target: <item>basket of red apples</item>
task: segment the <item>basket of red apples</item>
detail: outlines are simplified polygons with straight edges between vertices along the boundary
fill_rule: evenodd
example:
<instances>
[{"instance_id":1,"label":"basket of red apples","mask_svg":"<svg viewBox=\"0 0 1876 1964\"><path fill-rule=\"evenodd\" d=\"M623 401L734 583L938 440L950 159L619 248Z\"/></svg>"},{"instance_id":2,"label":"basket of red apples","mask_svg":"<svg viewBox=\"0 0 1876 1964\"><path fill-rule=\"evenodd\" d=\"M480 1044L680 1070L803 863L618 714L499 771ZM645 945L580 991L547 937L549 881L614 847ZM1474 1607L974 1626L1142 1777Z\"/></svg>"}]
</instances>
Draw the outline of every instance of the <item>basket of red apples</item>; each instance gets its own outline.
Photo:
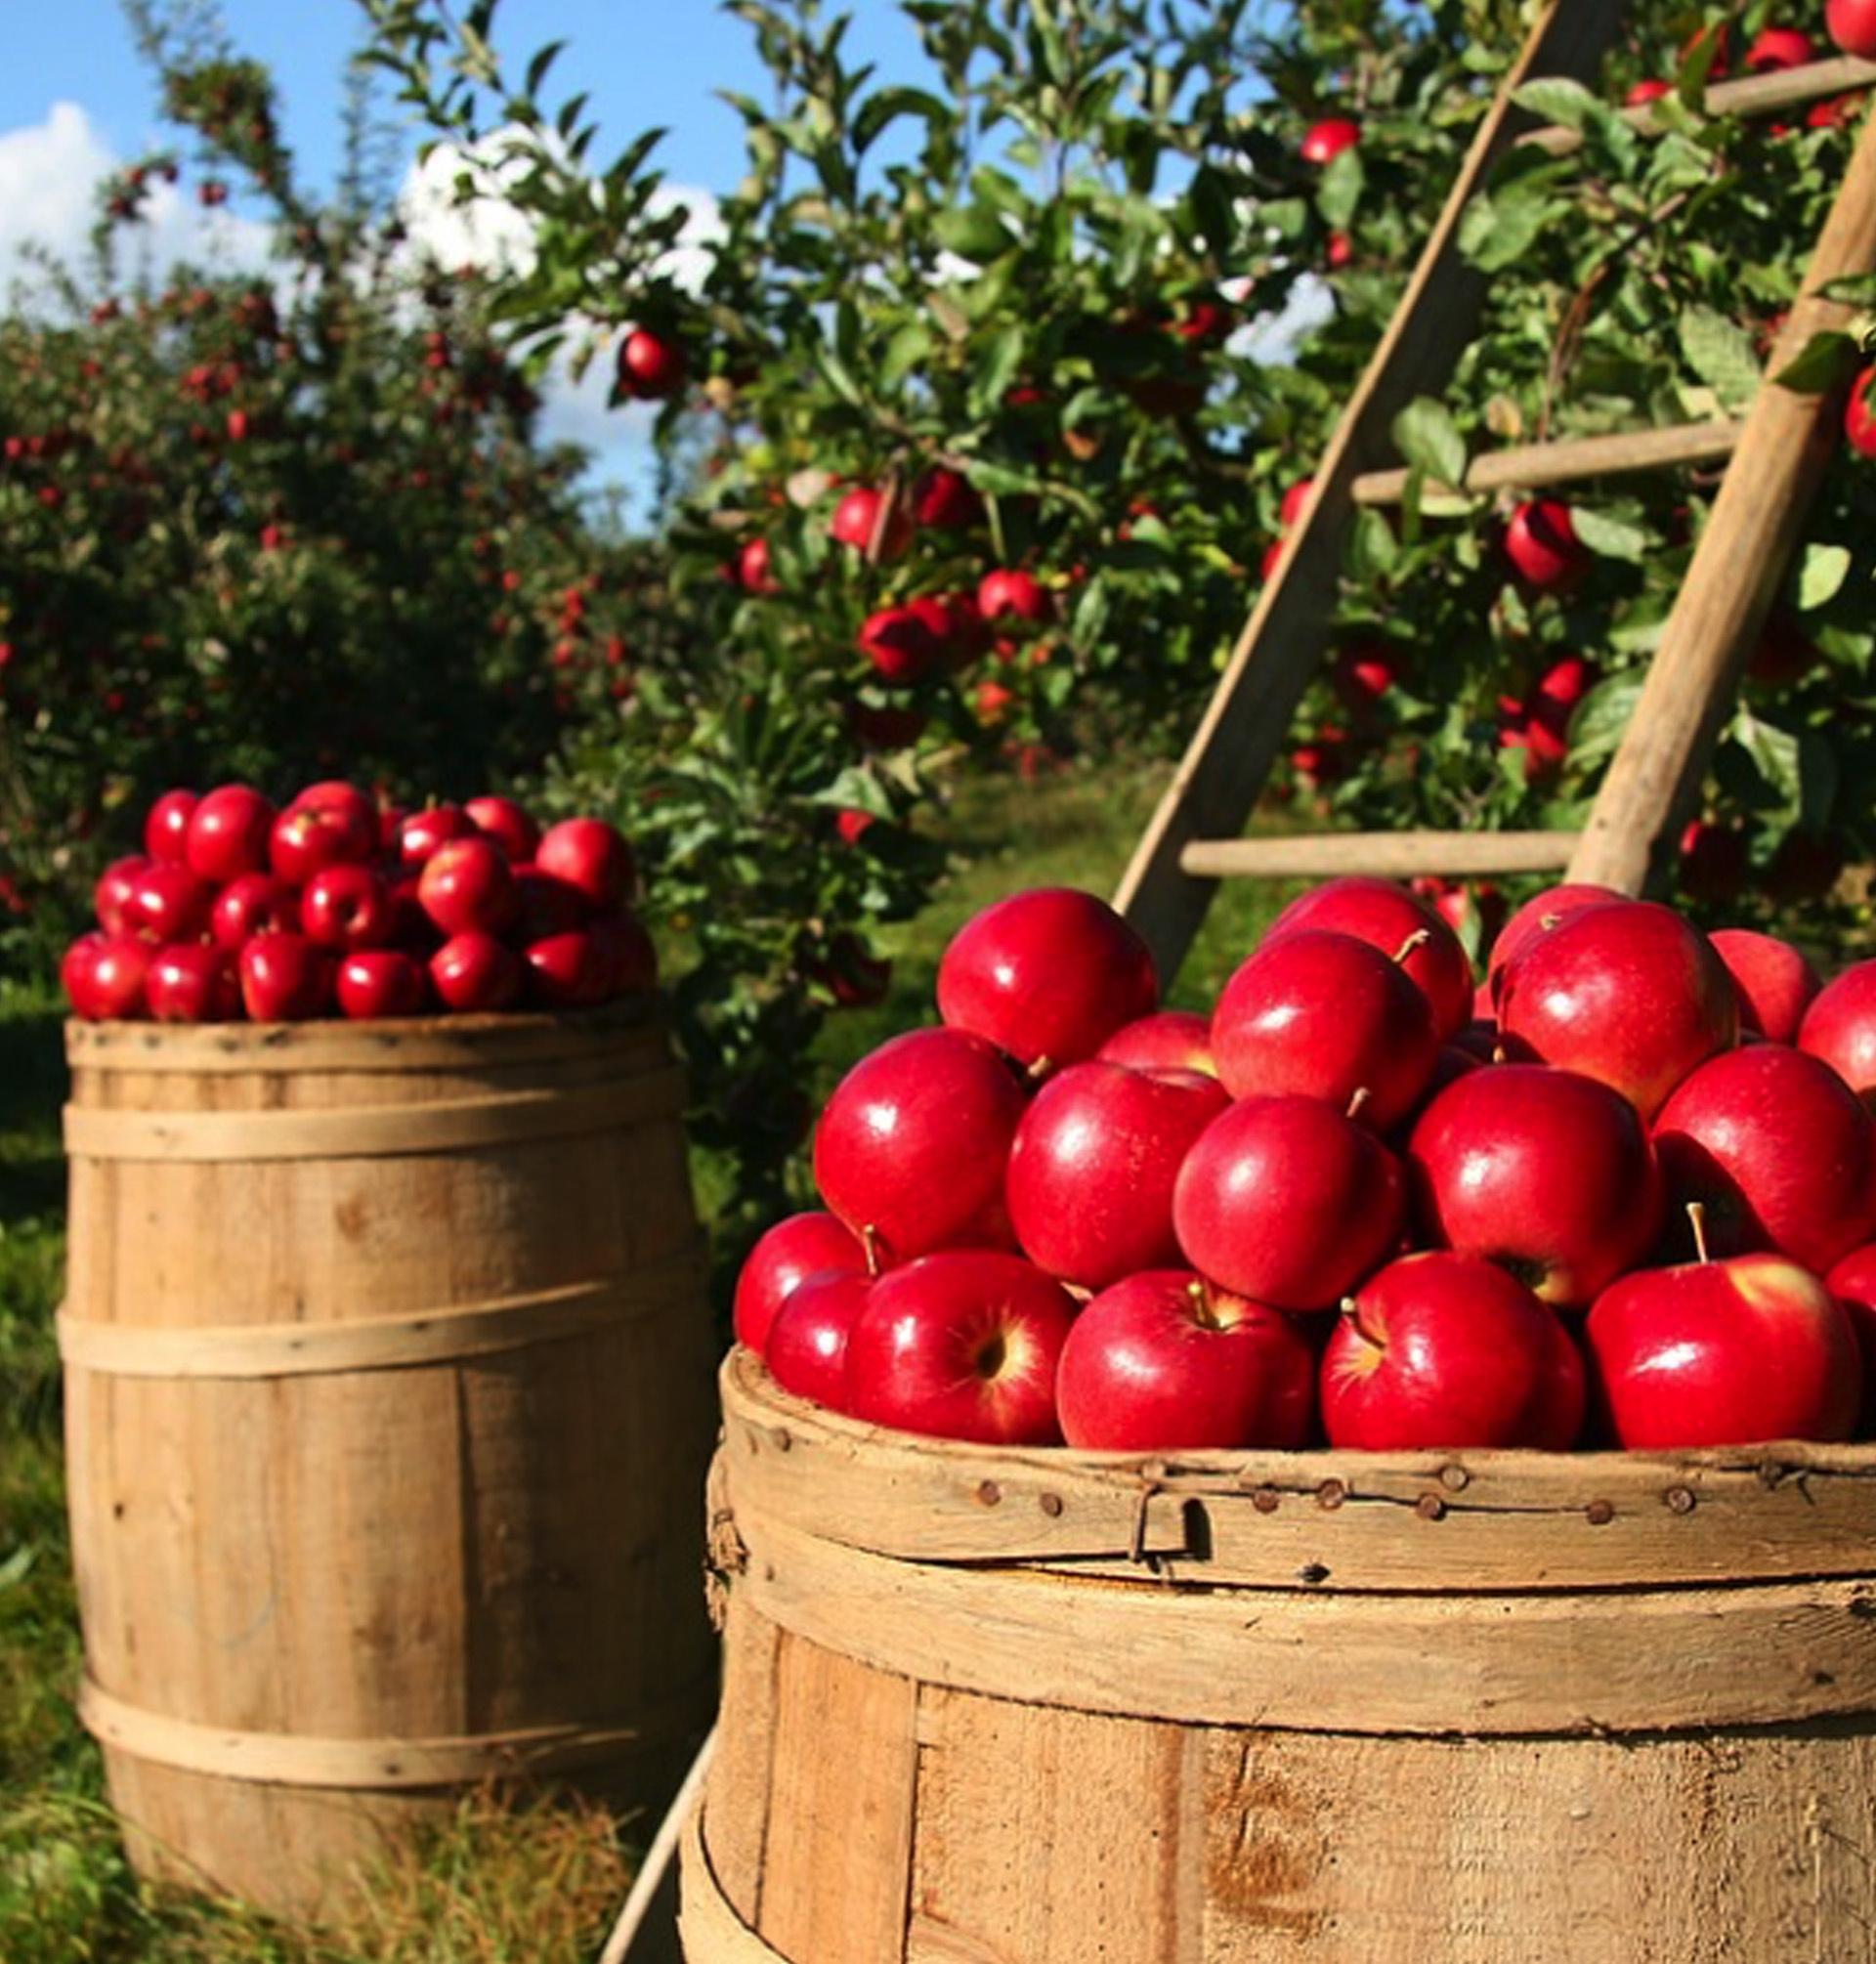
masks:
<instances>
[{"instance_id":1,"label":"basket of red apples","mask_svg":"<svg viewBox=\"0 0 1876 1964\"><path fill-rule=\"evenodd\" d=\"M713 1550L728 1653L715 1763L684 1861L688 1952L872 1964L933 1955L1098 1956L1118 1926L1142 1959L1585 1956L1583 1876L1622 1955L1860 1955L1876 1911L1876 1452L1861 1442L1876 1240L1876 961L1822 978L1794 945L1748 929L1704 932L1671 906L1565 884L1511 917L1478 973L1451 926L1407 886L1353 876L1324 883L1286 908L1205 1010L1167 1008L1141 939L1105 902L1065 888L1018 892L970 919L942 955L935 1020L881 1043L834 1087L813 1138L819 1206L774 1223L741 1270L712 1492Z\"/></svg>"},{"instance_id":2,"label":"basket of red apples","mask_svg":"<svg viewBox=\"0 0 1876 1964\"><path fill-rule=\"evenodd\" d=\"M243 782L162 794L146 815L143 851L111 862L95 888L96 927L69 946L62 968L66 997L79 1019L200 1023L398 1018L428 1014L585 1008L653 992L658 978L655 946L633 907L636 870L630 843L611 821L584 815L542 826L516 798L493 794L402 810L344 781L321 781L279 803Z\"/></svg>"}]
</instances>

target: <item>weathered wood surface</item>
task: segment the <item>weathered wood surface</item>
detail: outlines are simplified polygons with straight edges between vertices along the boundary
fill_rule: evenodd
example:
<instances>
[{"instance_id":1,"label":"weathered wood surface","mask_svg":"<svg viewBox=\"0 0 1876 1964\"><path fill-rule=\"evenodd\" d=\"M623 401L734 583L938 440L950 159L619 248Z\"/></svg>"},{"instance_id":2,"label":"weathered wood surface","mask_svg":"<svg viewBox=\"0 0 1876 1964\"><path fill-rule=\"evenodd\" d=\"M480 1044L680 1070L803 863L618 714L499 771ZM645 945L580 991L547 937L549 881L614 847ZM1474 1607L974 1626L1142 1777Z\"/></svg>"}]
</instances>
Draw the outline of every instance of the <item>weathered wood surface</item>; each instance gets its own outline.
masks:
<instances>
[{"instance_id":1,"label":"weathered wood surface","mask_svg":"<svg viewBox=\"0 0 1876 1964\"><path fill-rule=\"evenodd\" d=\"M1743 1964L1772 1957L1866 1964L1876 1906L1876 1569L1867 1517L1876 1448L1693 1455L1226 1455L1161 1463L1061 1450L1002 1454L848 1425L787 1397L741 1356L723 1370L726 1431L712 1481L728 1624L717 1756L684 1858L683 1937L690 1964ZM1356 1586L1345 1569L1246 1583L1220 1552L1239 1505L1268 1527L1293 1517L1363 1545ZM1636 1567L1682 1529L1706 1546L1696 1569L1732 1544L1737 1571L1672 1585ZM1202 1498L1216 1531L1208 1547L1153 1561L1154 1521ZM1576 1543L1561 1573L1528 1555L1533 1531L1543 1546ZM1479 1510L1464 1551L1442 1538L1471 1506ZM1091 1571L1070 1555L1098 1516ZM1863 1569L1849 1567L1860 1509ZM1129 1516L1151 1493L1146 1529Z\"/></svg>"},{"instance_id":2,"label":"weathered wood surface","mask_svg":"<svg viewBox=\"0 0 1876 1964\"><path fill-rule=\"evenodd\" d=\"M697 1587L704 1540L696 1504L712 1438L712 1335L667 1035L653 1017L601 1015L191 1031L71 1025L67 1291L59 1321L66 1377L68 1497L87 1668L80 1709L105 1745L112 1792L145 1866L200 1876L289 1915L315 1915L381 1840L487 1779L569 1772L648 1801L674 1785L713 1701L715 1651Z\"/></svg>"}]
</instances>

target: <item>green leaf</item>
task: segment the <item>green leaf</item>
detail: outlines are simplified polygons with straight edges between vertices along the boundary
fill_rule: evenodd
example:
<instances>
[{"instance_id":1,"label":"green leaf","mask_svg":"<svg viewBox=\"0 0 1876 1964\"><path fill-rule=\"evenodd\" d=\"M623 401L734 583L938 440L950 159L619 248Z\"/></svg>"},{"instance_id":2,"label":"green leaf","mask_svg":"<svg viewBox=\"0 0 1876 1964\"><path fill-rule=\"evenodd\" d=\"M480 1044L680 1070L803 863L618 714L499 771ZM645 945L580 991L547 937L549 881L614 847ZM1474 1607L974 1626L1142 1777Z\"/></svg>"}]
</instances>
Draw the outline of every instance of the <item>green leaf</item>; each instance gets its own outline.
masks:
<instances>
[{"instance_id":1,"label":"green leaf","mask_svg":"<svg viewBox=\"0 0 1876 1964\"><path fill-rule=\"evenodd\" d=\"M1548 181L1525 179L1491 193L1478 195L1469 205L1460 224L1458 242L1462 253L1481 271L1498 272L1518 262L1550 222L1553 206Z\"/></svg>"},{"instance_id":2,"label":"green leaf","mask_svg":"<svg viewBox=\"0 0 1876 1964\"><path fill-rule=\"evenodd\" d=\"M878 377L882 387L892 388L927 363L935 346L935 336L927 322L914 320L902 324L892 335L878 361Z\"/></svg>"},{"instance_id":3,"label":"green leaf","mask_svg":"<svg viewBox=\"0 0 1876 1964\"><path fill-rule=\"evenodd\" d=\"M1544 77L1525 83L1514 93L1516 105L1548 122L1580 132L1602 104L1582 83L1563 77Z\"/></svg>"},{"instance_id":4,"label":"green leaf","mask_svg":"<svg viewBox=\"0 0 1876 1964\"><path fill-rule=\"evenodd\" d=\"M1694 372L1714 390L1724 407L1735 411L1748 406L1759 388L1762 370L1750 337L1736 322L1711 309L1697 306L1684 310L1677 325L1682 352Z\"/></svg>"},{"instance_id":5,"label":"green leaf","mask_svg":"<svg viewBox=\"0 0 1876 1964\"><path fill-rule=\"evenodd\" d=\"M1797 581L1797 606L1801 612L1810 612L1824 606L1840 591L1851 570L1853 557L1849 548L1836 544L1817 542L1806 546Z\"/></svg>"},{"instance_id":6,"label":"green leaf","mask_svg":"<svg viewBox=\"0 0 1876 1964\"><path fill-rule=\"evenodd\" d=\"M928 126L936 124L949 114L945 105L932 95L913 87L888 87L877 91L864 102L852 119L851 139L856 155L862 155L892 122L907 114L922 118Z\"/></svg>"},{"instance_id":7,"label":"green leaf","mask_svg":"<svg viewBox=\"0 0 1876 1964\"><path fill-rule=\"evenodd\" d=\"M959 209L945 209L935 214L932 221L933 235L943 249L973 264L984 264L1009 251L1015 241L998 213L987 205L976 204Z\"/></svg>"},{"instance_id":8,"label":"green leaf","mask_svg":"<svg viewBox=\"0 0 1876 1964\"><path fill-rule=\"evenodd\" d=\"M1024 357L1025 337L1021 326L1010 325L974 350L971 365L970 395L973 407L978 413L988 413L998 406L1019 371Z\"/></svg>"},{"instance_id":9,"label":"green leaf","mask_svg":"<svg viewBox=\"0 0 1876 1964\"><path fill-rule=\"evenodd\" d=\"M1853 335L1837 330L1825 330L1812 335L1802 350L1772 377L1776 384L1800 394L1813 395L1825 393L1837 386L1859 356L1858 344Z\"/></svg>"},{"instance_id":10,"label":"green leaf","mask_svg":"<svg viewBox=\"0 0 1876 1964\"><path fill-rule=\"evenodd\" d=\"M1409 464L1420 468L1440 485L1457 491L1463 485L1468 461L1466 444L1451 415L1442 405L1430 398L1417 397L1394 419L1391 432L1396 448Z\"/></svg>"},{"instance_id":11,"label":"green leaf","mask_svg":"<svg viewBox=\"0 0 1876 1964\"><path fill-rule=\"evenodd\" d=\"M1585 771L1611 758L1629 727L1643 683L1641 670L1632 670L1607 677L1586 692L1569 723L1572 763Z\"/></svg>"},{"instance_id":12,"label":"green leaf","mask_svg":"<svg viewBox=\"0 0 1876 1964\"><path fill-rule=\"evenodd\" d=\"M1351 221L1367 180L1357 147L1351 146L1340 152L1324 170L1316 197L1317 208L1326 224L1336 231L1345 229Z\"/></svg>"},{"instance_id":13,"label":"green leaf","mask_svg":"<svg viewBox=\"0 0 1876 1964\"><path fill-rule=\"evenodd\" d=\"M1586 549L1599 556L1639 564L1646 558L1654 543L1652 535L1644 527L1592 506L1572 506L1572 523L1577 538Z\"/></svg>"}]
</instances>

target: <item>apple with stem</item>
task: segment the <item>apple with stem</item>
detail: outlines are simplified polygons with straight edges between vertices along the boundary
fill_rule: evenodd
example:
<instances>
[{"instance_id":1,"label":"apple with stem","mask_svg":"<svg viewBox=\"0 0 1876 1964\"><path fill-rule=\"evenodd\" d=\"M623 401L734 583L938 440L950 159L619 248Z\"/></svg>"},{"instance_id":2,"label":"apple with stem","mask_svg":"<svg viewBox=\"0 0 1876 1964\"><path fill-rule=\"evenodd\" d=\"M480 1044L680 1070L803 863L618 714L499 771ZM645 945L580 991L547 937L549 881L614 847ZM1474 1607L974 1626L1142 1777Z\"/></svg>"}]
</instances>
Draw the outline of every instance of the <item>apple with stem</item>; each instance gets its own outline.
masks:
<instances>
[{"instance_id":1,"label":"apple with stem","mask_svg":"<svg viewBox=\"0 0 1876 1964\"><path fill-rule=\"evenodd\" d=\"M1475 982L1471 960L1458 934L1433 904L1395 880L1357 874L1325 880L1284 906L1267 928L1262 941L1304 928L1336 930L1364 940L1390 957L1423 989L1432 1004L1440 1037L1448 1040L1466 1026L1473 1012Z\"/></svg>"},{"instance_id":2,"label":"apple with stem","mask_svg":"<svg viewBox=\"0 0 1876 1964\"><path fill-rule=\"evenodd\" d=\"M1578 1354L1555 1312L1506 1269L1482 1257L1425 1249L1400 1256L1370 1276L1348 1301L1323 1354L1320 1378L1321 1423L1332 1447L1365 1450L1497 1448L1564 1449L1580 1430L1585 1402L1584 1379Z\"/></svg>"},{"instance_id":3,"label":"apple with stem","mask_svg":"<svg viewBox=\"0 0 1876 1964\"><path fill-rule=\"evenodd\" d=\"M978 1247L933 1251L890 1269L873 1283L846 1339L845 1410L863 1421L954 1439L1006 1445L1047 1445L1061 1441L1054 1392L1058 1361L1076 1313L1073 1300L1061 1284L1019 1255Z\"/></svg>"},{"instance_id":4,"label":"apple with stem","mask_svg":"<svg viewBox=\"0 0 1876 1964\"><path fill-rule=\"evenodd\" d=\"M1766 1251L1711 1260L1705 1255L1696 1214L1694 1261L1635 1270L1609 1286L1591 1308L1584 1327L1599 1431L1613 1445L1630 1450L1682 1450L1795 1439L1837 1442L1853 1436L1859 1416L1863 1368L1849 1312L1820 1276L1785 1257Z\"/></svg>"},{"instance_id":5,"label":"apple with stem","mask_svg":"<svg viewBox=\"0 0 1876 1964\"><path fill-rule=\"evenodd\" d=\"M1314 1425L1317 1351L1300 1323L1286 1313L1217 1289L1189 1267L1135 1271L1102 1290L1082 1307L1069 1333L1058 1363L1056 1396L1063 1436L1069 1445L1084 1449L1151 1452L1215 1449L1293 1450L1308 1444Z\"/></svg>"},{"instance_id":6,"label":"apple with stem","mask_svg":"<svg viewBox=\"0 0 1876 1964\"><path fill-rule=\"evenodd\" d=\"M1022 1082L996 1045L968 1031L944 1026L903 1032L863 1056L840 1079L819 1116L812 1148L813 1175L824 1205L891 1265L950 1245L1013 1246L1003 1184L1010 1144L1028 1101Z\"/></svg>"}]
</instances>

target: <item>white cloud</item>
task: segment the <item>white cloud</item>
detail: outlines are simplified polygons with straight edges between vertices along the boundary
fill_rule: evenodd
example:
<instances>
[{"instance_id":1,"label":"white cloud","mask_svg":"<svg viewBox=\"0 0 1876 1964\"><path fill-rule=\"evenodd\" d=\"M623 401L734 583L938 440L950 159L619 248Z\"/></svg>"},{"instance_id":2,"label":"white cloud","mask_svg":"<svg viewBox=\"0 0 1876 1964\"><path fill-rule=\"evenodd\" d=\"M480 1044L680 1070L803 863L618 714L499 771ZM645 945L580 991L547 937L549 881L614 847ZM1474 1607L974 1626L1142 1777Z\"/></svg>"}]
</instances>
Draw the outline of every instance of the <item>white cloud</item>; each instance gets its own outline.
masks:
<instances>
[{"instance_id":1,"label":"white cloud","mask_svg":"<svg viewBox=\"0 0 1876 1964\"><path fill-rule=\"evenodd\" d=\"M0 133L0 291L11 290L17 280L31 288L42 278L29 246L81 273L85 268L100 182L124 164L99 134L82 107L62 101L53 106L44 122ZM210 210L183 189L157 180L148 188L143 207L145 223L118 235L126 269L159 281L167 268L180 260L257 271L268 261L268 229L225 207Z\"/></svg>"}]
</instances>

